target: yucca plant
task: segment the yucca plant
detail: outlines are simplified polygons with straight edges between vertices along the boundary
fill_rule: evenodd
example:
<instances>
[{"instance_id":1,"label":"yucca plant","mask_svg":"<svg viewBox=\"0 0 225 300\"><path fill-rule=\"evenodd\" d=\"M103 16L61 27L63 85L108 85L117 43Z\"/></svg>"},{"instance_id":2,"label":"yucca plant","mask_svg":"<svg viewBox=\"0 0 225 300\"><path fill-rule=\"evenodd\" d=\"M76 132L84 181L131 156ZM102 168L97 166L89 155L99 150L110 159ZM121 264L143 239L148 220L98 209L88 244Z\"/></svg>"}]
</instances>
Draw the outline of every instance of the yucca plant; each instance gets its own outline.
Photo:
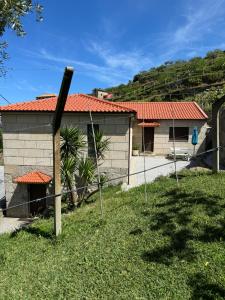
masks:
<instances>
[{"instance_id":1,"label":"yucca plant","mask_svg":"<svg viewBox=\"0 0 225 300\"><path fill-rule=\"evenodd\" d=\"M84 136L82 132L79 128L73 127L66 127L68 126L61 128L61 147L60 145L61 151L61 157L62 159L67 158L71 156L77 157L80 155L81 151L85 146L85 140Z\"/></svg>"},{"instance_id":2,"label":"yucca plant","mask_svg":"<svg viewBox=\"0 0 225 300\"><path fill-rule=\"evenodd\" d=\"M69 193L67 198L69 203L70 208L75 206L77 200L77 196L75 191L73 189L75 188L75 177L74 173L78 165L79 158L81 151L85 146L85 142L83 134L79 128L69 127L65 127L61 129L61 148L60 146L61 154L61 174L63 182L65 187L69 190L73 190L71 193Z\"/></svg>"},{"instance_id":3,"label":"yucca plant","mask_svg":"<svg viewBox=\"0 0 225 300\"><path fill-rule=\"evenodd\" d=\"M104 159L104 152L109 150L110 138L106 138L103 136L103 132L99 130L98 129L95 133L96 148L97 156L98 159Z\"/></svg>"},{"instance_id":4,"label":"yucca plant","mask_svg":"<svg viewBox=\"0 0 225 300\"><path fill-rule=\"evenodd\" d=\"M66 195L68 195L67 199L69 200L69 205L71 208L75 207L77 200L77 196L75 190L75 179L74 174L78 164L78 159L75 157L71 156L69 157L65 157L61 162L61 175L64 186L67 190L72 191Z\"/></svg>"},{"instance_id":5,"label":"yucca plant","mask_svg":"<svg viewBox=\"0 0 225 300\"><path fill-rule=\"evenodd\" d=\"M68 194L69 205L72 207L79 205L92 194L96 192L99 188L98 181L96 175L96 169L97 163L95 159L91 158L85 158L81 157L81 152L85 145L85 140L84 136L79 128L69 127L65 127L61 129L61 166L62 180L66 189L73 191ZM95 137L97 152L97 160L104 159L104 152L109 149L109 139L103 137L103 133L100 131L95 131ZM96 183L96 188L90 192L88 188L92 183ZM100 187L104 180L102 175L100 181ZM74 191L75 185L77 189L77 192Z\"/></svg>"},{"instance_id":6,"label":"yucca plant","mask_svg":"<svg viewBox=\"0 0 225 300\"><path fill-rule=\"evenodd\" d=\"M88 185L93 184L93 183L95 180L96 176L95 171L96 171L96 167L92 159L87 157L88 158L81 158L78 168L78 173L76 176L76 181L78 193L79 203L81 204L83 201L88 190Z\"/></svg>"}]
</instances>

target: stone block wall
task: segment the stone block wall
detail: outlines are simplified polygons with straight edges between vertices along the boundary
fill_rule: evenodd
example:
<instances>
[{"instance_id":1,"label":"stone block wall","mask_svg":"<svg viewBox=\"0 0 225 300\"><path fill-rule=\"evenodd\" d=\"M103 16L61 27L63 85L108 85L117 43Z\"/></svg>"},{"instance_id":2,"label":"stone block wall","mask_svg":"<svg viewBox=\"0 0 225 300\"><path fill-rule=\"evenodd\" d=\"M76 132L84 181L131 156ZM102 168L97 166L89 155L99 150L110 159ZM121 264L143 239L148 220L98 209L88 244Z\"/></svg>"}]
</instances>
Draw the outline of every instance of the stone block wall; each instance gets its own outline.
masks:
<instances>
[{"instance_id":1,"label":"stone block wall","mask_svg":"<svg viewBox=\"0 0 225 300\"><path fill-rule=\"evenodd\" d=\"M53 159L52 155L53 149L51 127L52 117L52 113L12 113L8 112L2 114L3 132L3 151L5 171L4 178L5 176L6 203L7 207L13 206L23 202L28 201L29 196L26 184L17 184L13 182L15 178L33 170L39 170L49 175L53 176ZM93 114L93 120L95 124L99 124L99 128L103 131L105 137L109 137L110 141L109 149L105 154L105 159L101 164L100 171L107 175L115 178L127 173L128 169L129 143L129 114L100 114ZM62 122L62 126L66 125L79 127L82 131L87 142L87 124L90 124L90 118L88 113L65 113ZM7 215L10 216L25 217L29 215L29 208L27 204L14 209L9 209ZM87 146L82 153L85 157L87 154ZM125 176L124 181L128 180ZM115 181L111 183L119 183Z\"/></svg>"},{"instance_id":2,"label":"stone block wall","mask_svg":"<svg viewBox=\"0 0 225 300\"><path fill-rule=\"evenodd\" d=\"M198 128L199 136L199 142L196 147L196 151L201 150L199 149L204 149L204 145L207 128L207 123L203 120L175 120L174 127L189 127L189 136L188 141L176 141L175 143L176 147L188 149L193 150L193 146L191 142L193 129L196 127ZM169 140L169 128L173 126L172 120L159 120L160 126L154 128L154 154L163 155L170 153L170 148L173 148L173 141ZM139 145L141 151L142 145L142 128L137 125L139 123L136 121L134 121L133 126L133 145Z\"/></svg>"},{"instance_id":3,"label":"stone block wall","mask_svg":"<svg viewBox=\"0 0 225 300\"><path fill-rule=\"evenodd\" d=\"M128 169L129 142L129 114L101 114L103 113L95 114L93 112L92 116L94 124L98 124L101 131L103 131L104 136L110 140L109 149L105 154L105 159L101 163L101 168L105 170L106 168L115 169ZM87 125L91 124L89 114L72 114L68 113L64 115L62 122L62 126L70 126L79 127L82 131L85 137L87 143ZM83 156L87 155L87 146L83 152Z\"/></svg>"},{"instance_id":4,"label":"stone block wall","mask_svg":"<svg viewBox=\"0 0 225 300\"><path fill-rule=\"evenodd\" d=\"M53 175L52 163L53 165L52 150L51 119L51 114L41 114L7 113L2 115L3 131L3 146L4 168L4 174L6 198L6 206L8 207L29 201L28 188L27 184L18 184L14 182L15 178L33 170L39 170L51 176ZM6 212L8 216L26 217L29 216L29 208L27 204L13 209L10 209Z\"/></svg>"}]
</instances>

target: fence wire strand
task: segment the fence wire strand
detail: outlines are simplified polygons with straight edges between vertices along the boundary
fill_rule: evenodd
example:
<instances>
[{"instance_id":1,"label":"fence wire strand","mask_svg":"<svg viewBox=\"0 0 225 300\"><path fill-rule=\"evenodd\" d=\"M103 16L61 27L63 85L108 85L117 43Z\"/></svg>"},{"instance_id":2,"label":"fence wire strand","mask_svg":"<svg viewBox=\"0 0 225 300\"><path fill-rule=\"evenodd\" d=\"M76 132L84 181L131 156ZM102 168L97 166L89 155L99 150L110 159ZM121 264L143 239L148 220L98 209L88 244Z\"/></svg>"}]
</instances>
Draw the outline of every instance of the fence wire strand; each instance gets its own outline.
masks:
<instances>
[{"instance_id":1,"label":"fence wire strand","mask_svg":"<svg viewBox=\"0 0 225 300\"><path fill-rule=\"evenodd\" d=\"M65 195L74 191L75 192L81 189L93 187L98 187L98 182L96 183L92 183L92 184L77 188L69 190L63 191L59 194L54 194L48 195L44 197L35 199L30 201L24 202L7 208L3 208L2 211L6 211L10 209L16 208L30 203L37 202L42 201L40 200L48 199L56 197ZM174 164L174 161L170 162L159 165L149 168L148 169L132 173L129 175L131 176L142 174L142 173L147 172L167 165ZM210 153L216 151L220 148L225 148L223 147L216 147L200 153L192 157L192 158L199 157L208 153ZM125 174L125 175L120 176L106 180L102 186L103 186L113 181L122 179L127 177L128 175L129 174ZM180 162L178 161L177 161L178 163Z\"/></svg>"}]
</instances>

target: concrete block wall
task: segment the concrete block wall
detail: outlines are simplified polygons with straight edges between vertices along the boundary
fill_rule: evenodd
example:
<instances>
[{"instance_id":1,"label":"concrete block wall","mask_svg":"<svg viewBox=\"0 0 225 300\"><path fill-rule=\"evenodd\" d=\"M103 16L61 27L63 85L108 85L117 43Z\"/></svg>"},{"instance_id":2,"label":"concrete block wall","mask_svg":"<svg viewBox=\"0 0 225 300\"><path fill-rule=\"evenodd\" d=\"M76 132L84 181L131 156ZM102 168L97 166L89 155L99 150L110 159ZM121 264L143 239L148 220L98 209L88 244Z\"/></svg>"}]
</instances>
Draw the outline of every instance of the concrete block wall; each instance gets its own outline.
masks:
<instances>
[{"instance_id":1,"label":"concrete block wall","mask_svg":"<svg viewBox=\"0 0 225 300\"><path fill-rule=\"evenodd\" d=\"M7 113L2 115L3 131L3 144L4 170L5 187L6 197L6 205L8 208L17 204L28 201L28 190L26 184L17 184L13 182L15 178L33 170L39 170L52 176L53 172L52 167L52 139L50 122L51 123L51 114L35 114L31 113L27 114L21 113ZM17 208L8 210L6 215L10 216L25 217L29 216L29 209L28 205L24 205Z\"/></svg>"},{"instance_id":2,"label":"concrete block wall","mask_svg":"<svg viewBox=\"0 0 225 300\"><path fill-rule=\"evenodd\" d=\"M5 184L7 207L13 206L19 203L28 201L28 196L27 185L14 183L15 178L33 170L39 170L49 175L53 176L53 164L52 149L53 149L51 128L52 114L48 113L9 113L2 113L3 133L3 151L5 170ZM99 128L103 131L105 137L110 139L109 151L105 153L105 160L101 162L100 171L113 177L121 176L121 174L126 174L128 169L129 141L129 114L93 114L93 120L95 124L99 124ZM89 114L65 113L62 122L62 126L76 126L81 129L87 142L87 124L91 124ZM8 210L8 216L14 216L23 217L28 216L29 207L26 204L14 210ZM87 154L87 146L82 153L85 157Z\"/></svg>"},{"instance_id":3,"label":"concrete block wall","mask_svg":"<svg viewBox=\"0 0 225 300\"><path fill-rule=\"evenodd\" d=\"M106 170L106 168L113 168L115 172L117 168L118 169L128 169L129 137L129 114L101 114L103 113L95 114L93 112L92 116L94 124L98 124L101 131L103 131L104 136L110 140L109 149L105 154L105 159L101 162L101 166L102 170ZM91 124L89 114L70 114L68 113L64 115L62 122L62 126L64 125L78 127L81 129L85 137L87 143L87 124ZM87 147L83 150L83 156L87 155Z\"/></svg>"},{"instance_id":4,"label":"concrete block wall","mask_svg":"<svg viewBox=\"0 0 225 300\"><path fill-rule=\"evenodd\" d=\"M193 127L197 127L199 132L199 142L196 147L196 151L200 150L200 148L204 149L204 145L207 128L207 123L203 120L175 120L174 127L189 127L189 137L188 141L175 141L176 147L178 147L193 150L193 146L191 142L192 136ZM154 154L163 155L170 153L170 148L173 148L173 141L169 140L169 128L173 126L172 120L159 120L160 126L154 128ZM139 145L141 151L142 145L142 128L137 125L139 123L136 121L134 121L133 126L133 145Z\"/></svg>"}]
</instances>

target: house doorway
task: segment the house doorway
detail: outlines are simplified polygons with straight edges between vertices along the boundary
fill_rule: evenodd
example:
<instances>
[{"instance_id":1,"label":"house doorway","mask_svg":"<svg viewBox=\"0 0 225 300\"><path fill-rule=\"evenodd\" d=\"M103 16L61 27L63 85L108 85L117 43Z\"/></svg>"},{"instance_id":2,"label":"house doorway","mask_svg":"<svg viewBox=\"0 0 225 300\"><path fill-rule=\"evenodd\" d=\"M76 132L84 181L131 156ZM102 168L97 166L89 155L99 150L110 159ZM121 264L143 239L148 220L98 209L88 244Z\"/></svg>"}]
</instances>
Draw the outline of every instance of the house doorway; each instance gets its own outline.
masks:
<instances>
[{"instance_id":1,"label":"house doorway","mask_svg":"<svg viewBox=\"0 0 225 300\"><path fill-rule=\"evenodd\" d=\"M44 184L30 184L28 187L30 201L41 198L46 197L46 185ZM43 212L46 207L46 199L42 199L42 200L36 202L36 201L30 203L29 207L29 211L32 216L38 215L38 214Z\"/></svg>"},{"instance_id":2,"label":"house doorway","mask_svg":"<svg viewBox=\"0 0 225 300\"><path fill-rule=\"evenodd\" d=\"M153 152L154 150L154 127L144 127L144 145L142 145L142 151L146 150L144 151L148 152Z\"/></svg>"}]
</instances>

